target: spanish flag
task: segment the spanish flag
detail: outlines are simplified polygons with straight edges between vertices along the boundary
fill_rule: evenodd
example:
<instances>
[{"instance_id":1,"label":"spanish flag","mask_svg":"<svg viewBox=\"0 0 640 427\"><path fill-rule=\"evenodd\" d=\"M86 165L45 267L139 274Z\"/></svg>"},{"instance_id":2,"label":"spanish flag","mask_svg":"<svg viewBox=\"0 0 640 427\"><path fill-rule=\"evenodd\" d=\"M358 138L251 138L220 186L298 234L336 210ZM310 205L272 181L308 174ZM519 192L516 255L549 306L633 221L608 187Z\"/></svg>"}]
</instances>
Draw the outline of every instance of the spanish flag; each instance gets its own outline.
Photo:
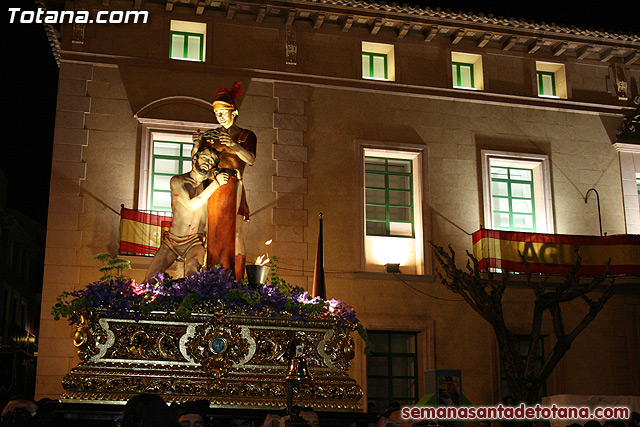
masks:
<instances>
[{"instance_id":1,"label":"spanish flag","mask_svg":"<svg viewBox=\"0 0 640 427\"><path fill-rule=\"evenodd\" d=\"M119 254L144 255L148 256L155 255L161 243L162 235L164 231L169 229L172 220L172 216L158 215L122 207L119 234Z\"/></svg>"},{"instance_id":2,"label":"spanish flag","mask_svg":"<svg viewBox=\"0 0 640 427\"><path fill-rule=\"evenodd\" d=\"M473 255L479 262L480 271L490 268L505 269L511 272L525 272L525 264L522 258L526 260L532 273L549 274L565 274L574 266L577 259L576 251L582 257L581 266L577 274L583 276L602 275L606 270L606 262L611 259L609 275L640 275L640 235L589 236L548 234L505 231L482 229L473 234Z\"/></svg>"}]
</instances>

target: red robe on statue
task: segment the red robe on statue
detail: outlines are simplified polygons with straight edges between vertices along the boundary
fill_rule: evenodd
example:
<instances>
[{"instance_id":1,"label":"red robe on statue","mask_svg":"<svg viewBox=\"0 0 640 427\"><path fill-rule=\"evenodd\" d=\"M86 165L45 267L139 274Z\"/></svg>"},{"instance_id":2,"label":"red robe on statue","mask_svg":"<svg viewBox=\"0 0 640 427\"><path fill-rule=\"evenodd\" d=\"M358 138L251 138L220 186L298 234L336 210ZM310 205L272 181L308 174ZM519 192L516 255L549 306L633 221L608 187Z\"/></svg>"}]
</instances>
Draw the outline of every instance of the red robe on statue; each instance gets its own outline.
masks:
<instances>
[{"instance_id":1,"label":"red robe on statue","mask_svg":"<svg viewBox=\"0 0 640 427\"><path fill-rule=\"evenodd\" d=\"M208 202L207 262L207 266L211 267L218 264L235 272L235 259L236 215L242 215L247 222L249 217L249 209L242 181L231 176L228 182L213 193ZM242 178L246 163L240 159L234 150L216 140L207 140L205 144L214 147L219 153L220 161L217 169L238 169ZM257 139L254 133L248 130L232 126L230 130L230 135L233 140L255 156ZM236 211L237 202L238 186L241 186L241 198L239 206ZM239 271L237 275L243 276L244 272ZM236 279L241 280L241 276Z\"/></svg>"}]
</instances>

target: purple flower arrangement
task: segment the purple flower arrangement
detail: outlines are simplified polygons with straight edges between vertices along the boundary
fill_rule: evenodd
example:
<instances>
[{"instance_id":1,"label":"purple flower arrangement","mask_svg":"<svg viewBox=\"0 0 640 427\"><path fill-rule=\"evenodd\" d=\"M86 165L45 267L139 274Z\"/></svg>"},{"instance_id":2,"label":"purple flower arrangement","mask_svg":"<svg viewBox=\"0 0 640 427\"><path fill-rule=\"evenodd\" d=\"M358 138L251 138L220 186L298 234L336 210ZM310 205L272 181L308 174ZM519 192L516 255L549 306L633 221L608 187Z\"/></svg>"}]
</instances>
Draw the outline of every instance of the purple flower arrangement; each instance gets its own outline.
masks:
<instances>
[{"instance_id":1,"label":"purple flower arrangement","mask_svg":"<svg viewBox=\"0 0 640 427\"><path fill-rule=\"evenodd\" d=\"M222 268L204 269L192 276L175 280L163 274L157 276L155 283L138 284L132 279L124 277L94 282L81 290L62 293L51 311L54 318L67 317L72 324L79 324L79 311L83 308L103 308L109 316L126 317L133 316L137 321L142 314L154 311L174 312L179 316L185 317L202 307L226 308L235 313L254 315L288 316L295 320L305 321L314 318L333 318L341 329L359 324L354 308L338 300L323 300L319 297L312 298L308 292L297 286L291 286L274 274L270 283L254 288L235 280L230 270Z\"/></svg>"}]
</instances>

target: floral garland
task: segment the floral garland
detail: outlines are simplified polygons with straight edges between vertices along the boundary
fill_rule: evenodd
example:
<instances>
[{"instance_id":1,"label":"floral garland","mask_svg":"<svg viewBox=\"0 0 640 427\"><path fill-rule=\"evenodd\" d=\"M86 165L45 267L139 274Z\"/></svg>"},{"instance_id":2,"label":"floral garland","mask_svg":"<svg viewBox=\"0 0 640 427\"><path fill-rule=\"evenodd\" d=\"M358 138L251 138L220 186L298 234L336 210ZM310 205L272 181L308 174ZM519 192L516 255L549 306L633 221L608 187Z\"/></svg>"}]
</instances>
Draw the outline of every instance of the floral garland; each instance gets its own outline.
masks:
<instances>
[{"instance_id":1,"label":"floral garland","mask_svg":"<svg viewBox=\"0 0 640 427\"><path fill-rule=\"evenodd\" d=\"M352 307L338 300L331 299L326 301L318 297L313 298L302 288L290 285L276 275L275 265L272 265L271 283L254 288L246 284L236 282L230 271L220 267L205 269L189 277L173 280L167 275L161 274L157 277L157 282L152 284L138 284L132 279L125 276L118 276L90 283L85 289L62 293L53 307L52 314L57 321L61 317L68 317L71 324L80 324L79 311L84 308L104 308L109 316L127 317L132 316L138 321L141 315L155 311L174 312L180 317L187 317L200 305L212 304L216 307L231 309L245 314L279 316L287 314L294 320L304 321L314 318L334 318L340 328L359 325L355 311Z\"/></svg>"}]
</instances>

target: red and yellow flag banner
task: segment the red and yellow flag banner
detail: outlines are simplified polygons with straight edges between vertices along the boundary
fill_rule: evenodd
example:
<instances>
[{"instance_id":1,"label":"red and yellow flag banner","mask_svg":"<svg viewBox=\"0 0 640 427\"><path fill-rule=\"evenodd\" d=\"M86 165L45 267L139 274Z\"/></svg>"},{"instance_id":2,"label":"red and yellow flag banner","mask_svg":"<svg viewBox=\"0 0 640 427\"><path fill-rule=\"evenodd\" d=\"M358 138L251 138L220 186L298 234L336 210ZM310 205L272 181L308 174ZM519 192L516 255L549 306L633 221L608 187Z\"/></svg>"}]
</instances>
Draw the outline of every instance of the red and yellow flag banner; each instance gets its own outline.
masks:
<instances>
[{"instance_id":1,"label":"red and yellow flag banner","mask_svg":"<svg viewBox=\"0 0 640 427\"><path fill-rule=\"evenodd\" d=\"M155 255L161 243L162 236L163 232L169 228L172 220L171 216L151 214L150 213L122 207L119 234L119 253L123 254L140 255Z\"/></svg>"},{"instance_id":2,"label":"red and yellow flag banner","mask_svg":"<svg viewBox=\"0 0 640 427\"><path fill-rule=\"evenodd\" d=\"M506 269L512 272L525 272L525 263L522 258L526 260L532 273L566 274L577 260L576 249L582 258L581 266L577 274L584 276L599 275L605 273L607 260L611 259L610 275L640 275L640 235L589 236L548 234L505 231L482 229L473 234L473 254L479 262L480 271L490 268Z\"/></svg>"}]
</instances>

